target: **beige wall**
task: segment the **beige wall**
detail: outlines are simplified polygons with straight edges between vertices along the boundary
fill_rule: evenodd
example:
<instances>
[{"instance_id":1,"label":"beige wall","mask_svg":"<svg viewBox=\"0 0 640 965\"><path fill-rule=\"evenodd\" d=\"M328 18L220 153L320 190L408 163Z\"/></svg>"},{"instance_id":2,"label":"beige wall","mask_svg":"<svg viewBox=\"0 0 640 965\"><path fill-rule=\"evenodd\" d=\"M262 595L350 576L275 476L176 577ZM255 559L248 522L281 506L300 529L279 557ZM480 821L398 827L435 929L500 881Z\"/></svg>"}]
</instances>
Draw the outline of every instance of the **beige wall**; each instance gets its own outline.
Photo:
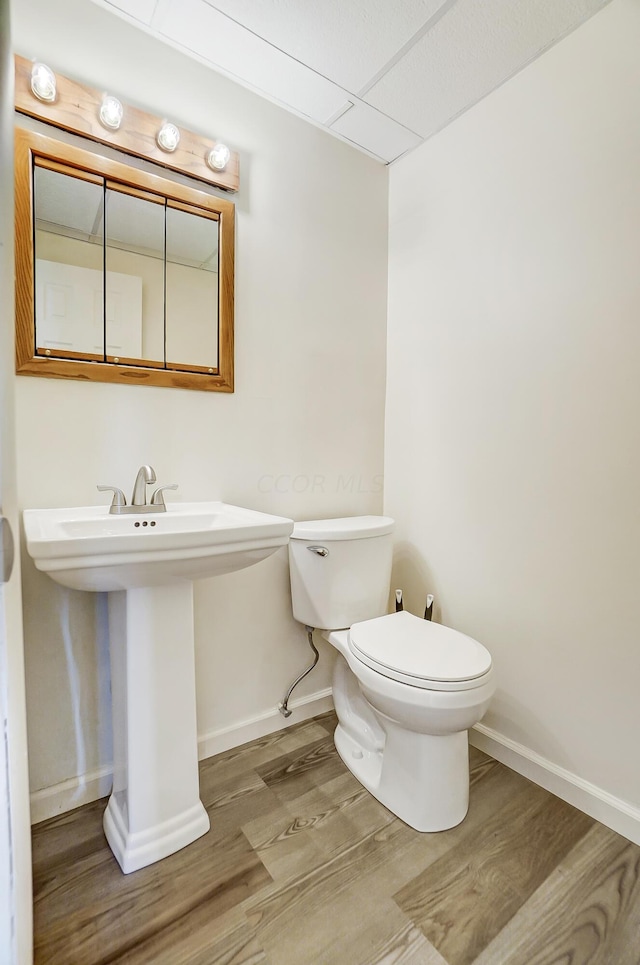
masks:
<instances>
[{"instance_id":1,"label":"beige wall","mask_svg":"<svg viewBox=\"0 0 640 965\"><path fill-rule=\"evenodd\" d=\"M130 490L139 464L153 463L161 482L177 482L182 500L219 499L299 519L380 511L384 408L387 235L387 172L384 167L310 125L215 74L84 0L21 0L15 3L15 49L94 86L112 90L127 101L229 142L241 154L241 188L237 195L236 301L236 393L230 395L25 378L16 378L19 494L22 507L83 505L106 501L95 490L96 483L112 483ZM108 765L110 758L109 681L103 600L60 588L24 561L28 717L32 790L43 788ZM309 661L305 635L291 617L286 550L250 570L198 584L195 594L199 732L204 737L274 712L273 727L283 722L275 709L289 683ZM295 693L311 695L330 686L331 655L325 644L320 665Z\"/></svg>"},{"instance_id":2,"label":"beige wall","mask_svg":"<svg viewBox=\"0 0 640 965\"><path fill-rule=\"evenodd\" d=\"M605 798L608 792L640 819L640 770L638 762L640 655L640 169L640 6L633 0L618 0L435 138L391 168L387 415L385 510L398 520L395 581L404 588L410 609L420 612L427 590L435 593L439 618L483 640L494 656L500 686L485 722L499 741Z\"/></svg>"}]
</instances>

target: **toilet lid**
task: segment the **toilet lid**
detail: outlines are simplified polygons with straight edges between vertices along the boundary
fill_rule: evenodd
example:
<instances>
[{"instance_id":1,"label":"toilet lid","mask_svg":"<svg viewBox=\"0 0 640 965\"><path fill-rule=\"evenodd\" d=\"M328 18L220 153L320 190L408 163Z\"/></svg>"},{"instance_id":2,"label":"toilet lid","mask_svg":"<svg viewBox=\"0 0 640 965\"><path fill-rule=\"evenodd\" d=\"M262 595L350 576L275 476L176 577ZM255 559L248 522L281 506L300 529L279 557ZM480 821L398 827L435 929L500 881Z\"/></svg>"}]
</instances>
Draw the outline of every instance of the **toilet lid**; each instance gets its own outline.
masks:
<instances>
[{"instance_id":1,"label":"toilet lid","mask_svg":"<svg viewBox=\"0 0 640 965\"><path fill-rule=\"evenodd\" d=\"M406 611L402 611L352 625L349 632L349 646L353 654L364 663L384 675L420 686L435 689L467 689L464 682L470 682L488 673L492 666L491 656L484 646L469 636L445 626L421 619Z\"/></svg>"}]
</instances>

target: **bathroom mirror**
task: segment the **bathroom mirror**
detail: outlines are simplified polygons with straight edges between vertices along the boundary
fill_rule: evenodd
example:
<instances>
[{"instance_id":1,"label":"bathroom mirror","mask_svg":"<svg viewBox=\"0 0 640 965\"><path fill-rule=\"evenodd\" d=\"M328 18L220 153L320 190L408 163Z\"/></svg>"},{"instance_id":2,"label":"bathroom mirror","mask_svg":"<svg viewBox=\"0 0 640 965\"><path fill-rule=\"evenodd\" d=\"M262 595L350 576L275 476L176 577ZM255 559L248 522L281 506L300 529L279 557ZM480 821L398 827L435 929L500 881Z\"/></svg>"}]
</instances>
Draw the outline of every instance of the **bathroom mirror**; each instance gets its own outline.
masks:
<instances>
[{"instance_id":1,"label":"bathroom mirror","mask_svg":"<svg viewBox=\"0 0 640 965\"><path fill-rule=\"evenodd\" d=\"M234 204L211 194L31 131L16 129L16 345L18 373L49 377L233 391L233 330Z\"/></svg>"}]
</instances>

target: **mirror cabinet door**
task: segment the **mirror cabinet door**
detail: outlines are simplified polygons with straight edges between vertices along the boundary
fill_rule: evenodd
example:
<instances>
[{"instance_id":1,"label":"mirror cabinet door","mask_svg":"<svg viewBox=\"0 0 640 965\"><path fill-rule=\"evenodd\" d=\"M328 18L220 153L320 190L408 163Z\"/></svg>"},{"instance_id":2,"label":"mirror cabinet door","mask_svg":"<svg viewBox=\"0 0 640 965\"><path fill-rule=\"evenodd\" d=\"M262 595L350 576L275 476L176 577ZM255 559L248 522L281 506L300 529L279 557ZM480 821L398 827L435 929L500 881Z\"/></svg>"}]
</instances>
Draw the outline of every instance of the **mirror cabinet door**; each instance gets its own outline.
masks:
<instances>
[{"instance_id":1,"label":"mirror cabinet door","mask_svg":"<svg viewBox=\"0 0 640 965\"><path fill-rule=\"evenodd\" d=\"M165 199L108 182L106 193L106 281L105 302L106 360L126 364L165 365L164 326L165 322Z\"/></svg>"},{"instance_id":2,"label":"mirror cabinet door","mask_svg":"<svg viewBox=\"0 0 640 965\"><path fill-rule=\"evenodd\" d=\"M172 368L189 369L196 371L215 371L218 367L219 348L218 344L219 256L218 218L189 210L168 203L166 211L166 349L167 365Z\"/></svg>"},{"instance_id":3,"label":"mirror cabinet door","mask_svg":"<svg viewBox=\"0 0 640 965\"><path fill-rule=\"evenodd\" d=\"M103 240L104 210L104 193L102 179L72 175L38 165L34 170L35 332L36 352L41 355L98 360L104 359Z\"/></svg>"}]
</instances>

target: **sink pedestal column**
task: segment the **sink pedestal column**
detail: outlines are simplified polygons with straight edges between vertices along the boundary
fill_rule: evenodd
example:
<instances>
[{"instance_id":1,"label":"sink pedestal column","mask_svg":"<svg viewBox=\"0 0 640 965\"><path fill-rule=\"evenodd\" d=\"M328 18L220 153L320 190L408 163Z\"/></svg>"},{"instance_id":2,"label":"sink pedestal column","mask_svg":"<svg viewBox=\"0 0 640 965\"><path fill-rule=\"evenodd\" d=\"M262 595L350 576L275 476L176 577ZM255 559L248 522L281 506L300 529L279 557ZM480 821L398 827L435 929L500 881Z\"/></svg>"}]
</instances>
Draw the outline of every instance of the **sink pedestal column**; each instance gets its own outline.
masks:
<instances>
[{"instance_id":1,"label":"sink pedestal column","mask_svg":"<svg viewBox=\"0 0 640 965\"><path fill-rule=\"evenodd\" d=\"M174 853L207 832L211 823L199 797L196 711L195 706L195 665L193 619L193 583L188 582L172 585L109 592L109 630L111 661L114 746L114 787L103 820L106 838L125 875Z\"/></svg>"}]
</instances>

